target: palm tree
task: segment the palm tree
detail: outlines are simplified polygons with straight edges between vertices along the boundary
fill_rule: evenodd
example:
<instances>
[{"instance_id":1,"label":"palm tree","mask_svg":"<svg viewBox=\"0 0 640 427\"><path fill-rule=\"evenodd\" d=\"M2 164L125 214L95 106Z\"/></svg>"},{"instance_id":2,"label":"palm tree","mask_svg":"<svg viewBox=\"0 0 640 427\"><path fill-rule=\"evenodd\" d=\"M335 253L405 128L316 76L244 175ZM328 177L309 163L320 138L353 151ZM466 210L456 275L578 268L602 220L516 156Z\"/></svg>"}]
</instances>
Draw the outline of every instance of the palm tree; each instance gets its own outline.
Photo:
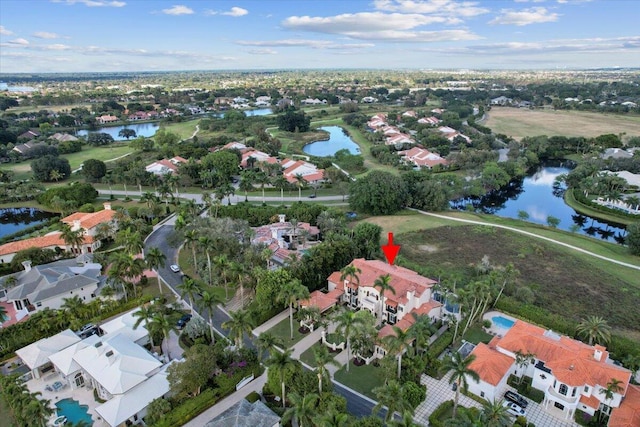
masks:
<instances>
[{"instance_id":1,"label":"palm tree","mask_svg":"<svg viewBox=\"0 0 640 427\"><path fill-rule=\"evenodd\" d=\"M373 287L379 290L380 294L380 314L379 319L381 323L383 320L383 313L385 302L385 291L391 291L395 295L396 293L394 288L391 284L391 278L389 274L387 274L377 278L374 282Z\"/></svg>"},{"instance_id":2,"label":"palm tree","mask_svg":"<svg viewBox=\"0 0 640 427\"><path fill-rule=\"evenodd\" d=\"M503 405L504 400L499 400L487 401L483 405L480 415L480 420L483 426L490 427L508 427L512 426L512 421L507 411L508 408Z\"/></svg>"},{"instance_id":3,"label":"palm tree","mask_svg":"<svg viewBox=\"0 0 640 427\"><path fill-rule=\"evenodd\" d=\"M276 351L265 361L265 365L271 369L273 369L278 373L280 377L282 394L281 396L283 407L285 409L285 396L286 398L285 389L285 377L286 373L290 371L294 368L296 361L291 358L292 349L287 349L281 353Z\"/></svg>"},{"instance_id":4,"label":"palm tree","mask_svg":"<svg viewBox=\"0 0 640 427\"><path fill-rule=\"evenodd\" d=\"M301 189L306 186L306 182L301 174L296 174L295 176L296 184L298 188L299 194L299 201L301 201Z\"/></svg>"},{"instance_id":5,"label":"palm tree","mask_svg":"<svg viewBox=\"0 0 640 427\"><path fill-rule=\"evenodd\" d=\"M78 295L68 298L63 298L63 303L61 307L66 312L68 312L71 317L76 319L84 317L85 305Z\"/></svg>"},{"instance_id":6,"label":"palm tree","mask_svg":"<svg viewBox=\"0 0 640 427\"><path fill-rule=\"evenodd\" d=\"M229 299L228 290L228 284L227 277L228 275L227 270L230 265L230 262L226 254L221 254L213 258L213 264L214 264L218 274L223 280L225 292L225 297L227 301Z\"/></svg>"},{"instance_id":7,"label":"palm tree","mask_svg":"<svg viewBox=\"0 0 640 427\"><path fill-rule=\"evenodd\" d=\"M444 372L452 371L449 381L449 384L455 384L455 391L456 391L453 410L453 418L456 418L458 404L461 385L466 392L468 386L468 382L467 377L471 377L475 382L479 382L479 376L476 371L469 368L469 365L475 360L476 356L474 355L470 355L463 359L462 355L458 352L456 352L449 358L444 360L441 369Z\"/></svg>"},{"instance_id":8,"label":"palm tree","mask_svg":"<svg viewBox=\"0 0 640 427\"><path fill-rule=\"evenodd\" d=\"M128 254L135 255L141 252L144 246L143 239L141 235L138 231L132 232L130 228L126 228L119 231L116 235L116 244L123 247Z\"/></svg>"},{"instance_id":9,"label":"palm tree","mask_svg":"<svg viewBox=\"0 0 640 427\"><path fill-rule=\"evenodd\" d=\"M170 316L160 311L156 311L152 317L149 326L151 330L161 331L163 336L163 342L168 341L170 336L171 331L176 331L175 323L171 320ZM166 352L167 356L171 361L170 349L167 344ZM160 348L162 349L162 342Z\"/></svg>"},{"instance_id":10,"label":"palm tree","mask_svg":"<svg viewBox=\"0 0 640 427\"><path fill-rule=\"evenodd\" d=\"M519 350L516 350L514 353L516 357L515 363L518 368L521 368L518 383L521 383L523 378L526 371L526 366L531 363L535 360L535 356L533 353L527 352L526 353Z\"/></svg>"},{"instance_id":11,"label":"palm tree","mask_svg":"<svg viewBox=\"0 0 640 427\"><path fill-rule=\"evenodd\" d=\"M274 187L280 190L281 194L281 201L283 205L284 203L284 189L288 187L289 184L286 178L282 175L278 175L278 176L274 178L273 183Z\"/></svg>"},{"instance_id":12,"label":"palm tree","mask_svg":"<svg viewBox=\"0 0 640 427\"><path fill-rule=\"evenodd\" d=\"M258 359L262 359L263 353L266 351L269 355L270 358L276 347L284 348L284 344L283 340L279 337L269 332L261 332L257 339L255 343L258 350Z\"/></svg>"},{"instance_id":13,"label":"palm tree","mask_svg":"<svg viewBox=\"0 0 640 427\"><path fill-rule=\"evenodd\" d=\"M411 313L414 322L408 329L408 334L415 342L415 348L416 352L420 353L427 348L429 338L435 331L431 318L425 314L417 314L414 312Z\"/></svg>"},{"instance_id":14,"label":"palm tree","mask_svg":"<svg viewBox=\"0 0 640 427\"><path fill-rule=\"evenodd\" d=\"M328 365L332 365L338 367L341 365L335 360L333 355L329 352L326 346L322 345L323 346L315 347L313 348L314 360L317 368L316 368L318 380L318 384L319 394L322 395L323 391L323 379L330 380L329 375L327 368Z\"/></svg>"},{"instance_id":15,"label":"palm tree","mask_svg":"<svg viewBox=\"0 0 640 427\"><path fill-rule=\"evenodd\" d=\"M351 347L351 339L355 327L362 323L362 318L352 311L345 308L337 312L333 320L337 323L338 330L340 330L345 338L346 342L347 360L347 372L349 372Z\"/></svg>"},{"instance_id":16,"label":"palm tree","mask_svg":"<svg viewBox=\"0 0 640 427\"><path fill-rule=\"evenodd\" d=\"M607 388L601 388L600 393L604 395L605 401L609 403L613 398L615 393L620 393L624 390L621 385L622 381L612 378L607 384ZM605 413L604 408L600 407L600 418Z\"/></svg>"},{"instance_id":17,"label":"palm tree","mask_svg":"<svg viewBox=\"0 0 640 427\"><path fill-rule=\"evenodd\" d=\"M497 295L493 303L493 307L496 305L504 290L504 289L508 283L513 281L520 274L519 270L515 269L513 263L509 263L508 265L501 270L501 274L503 281L500 290Z\"/></svg>"},{"instance_id":18,"label":"palm tree","mask_svg":"<svg viewBox=\"0 0 640 427\"><path fill-rule=\"evenodd\" d=\"M587 339L589 345L598 344L606 344L610 342L611 336L611 328L605 319L599 316L590 316L584 320L577 326L576 330L579 336Z\"/></svg>"},{"instance_id":19,"label":"palm tree","mask_svg":"<svg viewBox=\"0 0 640 427\"><path fill-rule=\"evenodd\" d=\"M247 273L245 267L242 263L232 261L227 269L227 273L231 279L233 283L237 283L240 287L240 292L241 308L244 308L244 288L245 282L250 281L250 277Z\"/></svg>"},{"instance_id":20,"label":"palm tree","mask_svg":"<svg viewBox=\"0 0 640 427\"><path fill-rule=\"evenodd\" d=\"M196 314L195 313L195 305L196 307L195 297L202 292L202 287L200 283L193 279L188 277L185 277L182 283L176 287L182 292L182 294L188 298L189 303L191 310L192 315Z\"/></svg>"},{"instance_id":21,"label":"palm tree","mask_svg":"<svg viewBox=\"0 0 640 427\"><path fill-rule=\"evenodd\" d=\"M206 290L202 292L200 301L199 302L201 308L207 310L209 327L210 327L211 341L213 343L215 343L215 337L212 319L213 312L217 305L223 302L222 298L217 294Z\"/></svg>"},{"instance_id":22,"label":"palm tree","mask_svg":"<svg viewBox=\"0 0 640 427\"><path fill-rule=\"evenodd\" d=\"M310 427L314 426L313 419L316 414L317 416L317 409L319 398L318 394L312 393L301 396L294 392L289 395L289 400L291 405L284 413L282 419L282 423L285 424L290 421L295 425L302 427L308 426Z\"/></svg>"},{"instance_id":23,"label":"palm tree","mask_svg":"<svg viewBox=\"0 0 640 427\"><path fill-rule=\"evenodd\" d=\"M197 266L196 247L199 242L198 232L193 229L185 231L184 236L185 242L185 246L190 247L192 252L194 269L197 271Z\"/></svg>"},{"instance_id":24,"label":"palm tree","mask_svg":"<svg viewBox=\"0 0 640 427\"><path fill-rule=\"evenodd\" d=\"M245 197L245 202L248 201L248 191L252 191L255 187L253 185L256 179L254 171L246 170L241 173L239 186L239 190L244 191Z\"/></svg>"},{"instance_id":25,"label":"palm tree","mask_svg":"<svg viewBox=\"0 0 640 427\"><path fill-rule=\"evenodd\" d=\"M390 354L395 354L398 361L397 372L397 379L399 380L401 376L402 362L402 356L413 339L408 332L396 326L392 326L393 334L386 336L383 340Z\"/></svg>"},{"instance_id":26,"label":"palm tree","mask_svg":"<svg viewBox=\"0 0 640 427\"><path fill-rule=\"evenodd\" d=\"M166 263L166 257L164 253L157 247L151 247L147 252L145 256L145 261L148 268L157 272L158 268ZM160 294L162 294L162 289L160 279L158 276L158 285Z\"/></svg>"},{"instance_id":27,"label":"palm tree","mask_svg":"<svg viewBox=\"0 0 640 427\"><path fill-rule=\"evenodd\" d=\"M293 340L293 305L297 303L299 300L309 298L309 291L298 279L294 279L283 286L278 293L277 300L284 303L289 309L290 328L291 334L291 340Z\"/></svg>"},{"instance_id":28,"label":"palm tree","mask_svg":"<svg viewBox=\"0 0 640 427\"><path fill-rule=\"evenodd\" d=\"M238 310L238 311L231 313L231 319L223 323L222 327L229 330L229 334L234 340L236 346L240 349L243 347L243 342L244 332L250 334L253 328L253 320L250 314L247 310Z\"/></svg>"},{"instance_id":29,"label":"palm tree","mask_svg":"<svg viewBox=\"0 0 640 427\"><path fill-rule=\"evenodd\" d=\"M322 414L313 419L314 425L318 427L348 427L351 425L351 421L349 415L345 413L341 413L331 406L329 409Z\"/></svg>"},{"instance_id":30,"label":"palm tree","mask_svg":"<svg viewBox=\"0 0 640 427\"><path fill-rule=\"evenodd\" d=\"M350 282L354 282L359 285L359 274L363 273L359 268L352 264L349 264L339 271L341 272L340 281L348 280Z\"/></svg>"},{"instance_id":31,"label":"palm tree","mask_svg":"<svg viewBox=\"0 0 640 427\"><path fill-rule=\"evenodd\" d=\"M53 413L50 400L42 399L39 392L30 394L30 399L22 409L22 418L29 421L29 425L33 425L36 424L41 427L45 427L49 418Z\"/></svg>"},{"instance_id":32,"label":"palm tree","mask_svg":"<svg viewBox=\"0 0 640 427\"><path fill-rule=\"evenodd\" d=\"M133 329L137 329L139 325L143 322L145 323L145 327L149 333L152 348L155 347L153 340L153 335L150 330L150 323L153 319L157 311L152 305L145 305L147 306L142 306L135 312L131 315L138 318L137 319L133 326Z\"/></svg>"},{"instance_id":33,"label":"palm tree","mask_svg":"<svg viewBox=\"0 0 640 427\"><path fill-rule=\"evenodd\" d=\"M84 235L82 229L74 230L67 224L63 224L61 230L61 238L64 240L65 244L71 248L71 252L82 253L82 245L84 242Z\"/></svg>"},{"instance_id":34,"label":"palm tree","mask_svg":"<svg viewBox=\"0 0 640 427\"><path fill-rule=\"evenodd\" d=\"M419 425L414 422L413 419L413 415L412 411L406 411L402 413L402 418L398 420L391 420L391 421L388 425L391 427L419 427Z\"/></svg>"},{"instance_id":35,"label":"palm tree","mask_svg":"<svg viewBox=\"0 0 640 427\"><path fill-rule=\"evenodd\" d=\"M385 422L388 423L393 417L394 412L404 413L407 412L413 414L413 409L408 401L404 397L403 389L399 382L395 380L390 380L384 385L373 389L372 391L375 395L378 403L373 408L372 412L375 416L382 408L387 407L387 412L385 416Z\"/></svg>"}]
</instances>

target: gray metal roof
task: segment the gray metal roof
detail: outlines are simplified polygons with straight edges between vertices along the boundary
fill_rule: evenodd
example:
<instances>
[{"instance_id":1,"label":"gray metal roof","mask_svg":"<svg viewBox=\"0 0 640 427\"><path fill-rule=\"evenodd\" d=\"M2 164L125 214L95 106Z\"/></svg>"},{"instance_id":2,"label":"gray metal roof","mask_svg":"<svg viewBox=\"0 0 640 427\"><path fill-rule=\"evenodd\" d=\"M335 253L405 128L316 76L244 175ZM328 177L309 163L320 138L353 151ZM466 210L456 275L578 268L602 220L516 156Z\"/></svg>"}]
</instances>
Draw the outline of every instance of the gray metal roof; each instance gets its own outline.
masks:
<instances>
[{"instance_id":1,"label":"gray metal roof","mask_svg":"<svg viewBox=\"0 0 640 427\"><path fill-rule=\"evenodd\" d=\"M204 427L272 427L280 422L280 417L276 414L263 403L261 401L257 401L252 404L244 399L228 409L218 416L208 422Z\"/></svg>"}]
</instances>

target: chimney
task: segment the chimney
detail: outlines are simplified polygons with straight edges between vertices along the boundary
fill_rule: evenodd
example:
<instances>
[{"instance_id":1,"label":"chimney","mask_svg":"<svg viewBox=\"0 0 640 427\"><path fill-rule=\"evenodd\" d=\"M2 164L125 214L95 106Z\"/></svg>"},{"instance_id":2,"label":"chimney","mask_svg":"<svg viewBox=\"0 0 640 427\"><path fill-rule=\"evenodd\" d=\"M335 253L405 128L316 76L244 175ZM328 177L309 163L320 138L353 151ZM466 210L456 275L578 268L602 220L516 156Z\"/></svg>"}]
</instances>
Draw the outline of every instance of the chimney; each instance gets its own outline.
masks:
<instances>
[{"instance_id":1,"label":"chimney","mask_svg":"<svg viewBox=\"0 0 640 427\"><path fill-rule=\"evenodd\" d=\"M284 223L286 218L286 215L284 214L279 214L278 217L279 217L279 221L280 223Z\"/></svg>"},{"instance_id":2,"label":"chimney","mask_svg":"<svg viewBox=\"0 0 640 427\"><path fill-rule=\"evenodd\" d=\"M103 205L105 210L111 210L111 203L109 202L105 202Z\"/></svg>"},{"instance_id":3,"label":"chimney","mask_svg":"<svg viewBox=\"0 0 640 427\"><path fill-rule=\"evenodd\" d=\"M81 227L81 221L77 219L73 220L73 225L72 230L74 230L75 231L80 229Z\"/></svg>"},{"instance_id":4,"label":"chimney","mask_svg":"<svg viewBox=\"0 0 640 427\"><path fill-rule=\"evenodd\" d=\"M21 263L23 266L26 272L29 272L31 270L31 266L32 262L30 260L26 260Z\"/></svg>"},{"instance_id":5,"label":"chimney","mask_svg":"<svg viewBox=\"0 0 640 427\"><path fill-rule=\"evenodd\" d=\"M602 347L598 346L595 346L594 351L594 359L597 361L601 361L602 356L603 354Z\"/></svg>"}]
</instances>

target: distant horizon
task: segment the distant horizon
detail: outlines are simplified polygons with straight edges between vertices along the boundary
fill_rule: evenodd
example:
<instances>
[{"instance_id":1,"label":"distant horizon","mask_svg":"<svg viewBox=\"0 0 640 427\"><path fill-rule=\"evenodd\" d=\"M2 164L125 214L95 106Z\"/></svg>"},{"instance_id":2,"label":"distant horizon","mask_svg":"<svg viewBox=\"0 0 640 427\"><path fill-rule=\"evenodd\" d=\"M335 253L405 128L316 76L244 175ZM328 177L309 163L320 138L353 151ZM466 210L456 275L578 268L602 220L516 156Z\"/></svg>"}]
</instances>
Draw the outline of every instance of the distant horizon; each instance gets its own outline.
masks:
<instances>
[{"instance_id":1,"label":"distant horizon","mask_svg":"<svg viewBox=\"0 0 640 427\"><path fill-rule=\"evenodd\" d=\"M637 2L624 0L325 0L307 1L277 0L252 1L248 0L32 0L3 0L0 20L0 73L156 72L253 70L360 69L387 69L561 70L640 67L640 32L637 25Z\"/></svg>"}]
</instances>

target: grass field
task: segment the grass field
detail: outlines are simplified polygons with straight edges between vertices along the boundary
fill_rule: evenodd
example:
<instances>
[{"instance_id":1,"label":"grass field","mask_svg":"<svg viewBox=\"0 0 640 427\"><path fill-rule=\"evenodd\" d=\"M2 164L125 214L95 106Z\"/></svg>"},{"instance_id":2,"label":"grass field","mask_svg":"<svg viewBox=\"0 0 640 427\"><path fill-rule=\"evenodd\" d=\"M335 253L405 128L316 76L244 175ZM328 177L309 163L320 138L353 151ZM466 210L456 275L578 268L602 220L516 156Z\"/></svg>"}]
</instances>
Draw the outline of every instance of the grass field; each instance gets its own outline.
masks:
<instances>
[{"instance_id":1,"label":"grass field","mask_svg":"<svg viewBox=\"0 0 640 427\"><path fill-rule=\"evenodd\" d=\"M397 235L394 241L402 246L398 262L432 277L448 277L453 274L465 278L463 283L477 279L476 264L486 255L493 266L511 263L521 272L517 286L527 286L535 293L535 304L562 315L576 322L589 315L600 315L607 319L615 330L631 338L640 336L640 313L635 309L640 303L640 285L637 271L588 256L549 242L541 241L511 231L476 225L463 224L428 228ZM510 295L516 289L507 289Z\"/></svg>"},{"instance_id":2,"label":"grass field","mask_svg":"<svg viewBox=\"0 0 640 427\"><path fill-rule=\"evenodd\" d=\"M335 380L371 398L375 399L375 394L371 391L375 388L381 386L385 383L385 372L382 368L369 365L355 366L352 362L349 369L349 372L346 371L346 367L344 366L335 373Z\"/></svg>"},{"instance_id":3,"label":"grass field","mask_svg":"<svg viewBox=\"0 0 640 427\"><path fill-rule=\"evenodd\" d=\"M190 121L181 122L177 123L163 124L161 128L176 134L182 139L187 139L191 137L196 129L196 125L200 124L200 120L192 120Z\"/></svg>"},{"instance_id":4,"label":"grass field","mask_svg":"<svg viewBox=\"0 0 640 427\"><path fill-rule=\"evenodd\" d=\"M23 106L11 108L5 112L19 114L23 112L35 112L43 110L54 111L54 112L69 111L74 108L86 108L90 110L93 104L87 103L77 103L79 104L57 105L53 106L49 105L35 106Z\"/></svg>"},{"instance_id":5,"label":"grass field","mask_svg":"<svg viewBox=\"0 0 640 427\"><path fill-rule=\"evenodd\" d=\"M280 322L267 331L275 336L281 338L286 348L291 347L306 336L297 331L300 325L298 321L294 317L293 326L293 341L291 338L291 334L290 321L288 316Z\"/></svg>"},{"instance_id":6,"label":"grass field","mask_svg":"<svg viewBox=\"0 0 640 427\"><path fill-rule=\"evenodd\" d=\"M605 114L592 112L570 111L536 110L502 107L494 108L488 114L488 120L483 124L491 129L495 133L500 133L519 139L528 136L546 135L575 136L593 137L604 134L611 133L617 135L624 132L628 135L640 135L640 116Z\"/></svg>"},{"instance_id":7,"label":"grass field","mask_svg":"<svg viewBox=\"0 0 640 427\"><path fill-rule=\"evenodd\" d=\"M106 161L134 152L127 143L118 143L109 146L103 147L83 146L82 151L76 153L64 154L59 156L69 160L72 171L78 168L86 159L94 159ZM19 180L30 179L32 175L30 161L24 161L20 163L12 163L0 165L0 170L10 170L14 172L15 176L15 180Z\"/></svg>"}]
</instances>

